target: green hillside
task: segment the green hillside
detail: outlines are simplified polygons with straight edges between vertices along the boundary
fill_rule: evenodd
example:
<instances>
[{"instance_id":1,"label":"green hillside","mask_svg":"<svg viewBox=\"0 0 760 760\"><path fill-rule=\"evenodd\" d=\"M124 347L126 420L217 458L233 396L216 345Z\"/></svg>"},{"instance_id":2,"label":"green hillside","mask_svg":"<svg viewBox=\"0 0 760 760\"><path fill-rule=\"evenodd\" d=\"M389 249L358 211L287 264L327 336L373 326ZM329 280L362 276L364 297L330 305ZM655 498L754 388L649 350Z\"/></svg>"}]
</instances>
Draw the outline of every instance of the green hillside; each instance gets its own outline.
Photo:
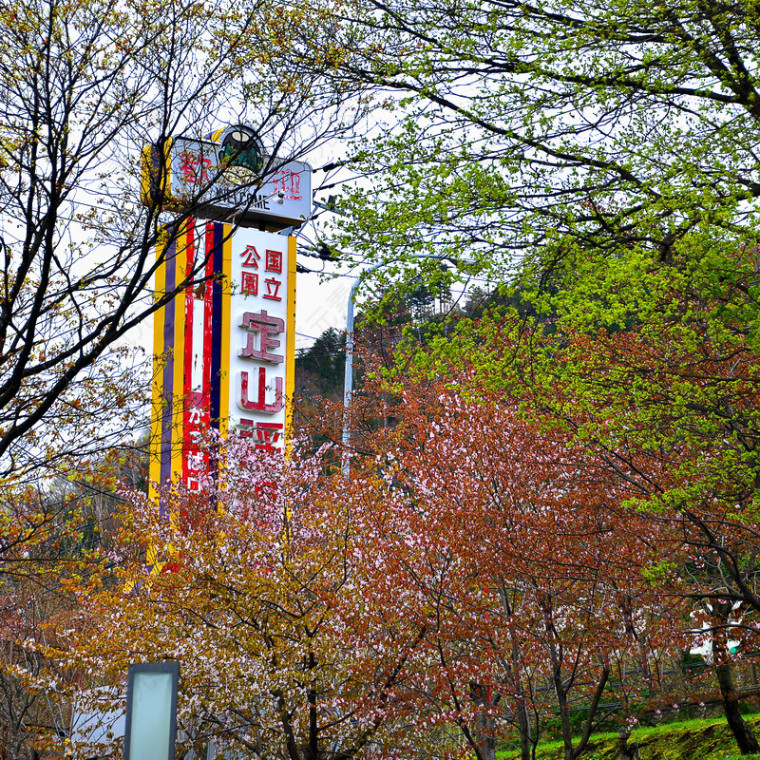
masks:
<instances>
[{"instance_id":1,"label":"green hillside","mask_svg":"<svg viewBox=\"0 0 760 760\"><path fill-rule=\"evenodd\" d=\"M672 723L656 727L639 728L633 731L629 743L638 742L641 760L740 760L760 760L760 754L741 756L725 721L718 718ZM581 760L618 760L617 736L611 733L600 735L590 740L587 751L582 755ZM558 741L540 745L536 753L537 760L563 760L562 743ZM519 752L505 752L497 754L497 760L519 760ZM748 720L757 735L760 731L760 717L754 717Z\"/></svg>"}]
</instances>

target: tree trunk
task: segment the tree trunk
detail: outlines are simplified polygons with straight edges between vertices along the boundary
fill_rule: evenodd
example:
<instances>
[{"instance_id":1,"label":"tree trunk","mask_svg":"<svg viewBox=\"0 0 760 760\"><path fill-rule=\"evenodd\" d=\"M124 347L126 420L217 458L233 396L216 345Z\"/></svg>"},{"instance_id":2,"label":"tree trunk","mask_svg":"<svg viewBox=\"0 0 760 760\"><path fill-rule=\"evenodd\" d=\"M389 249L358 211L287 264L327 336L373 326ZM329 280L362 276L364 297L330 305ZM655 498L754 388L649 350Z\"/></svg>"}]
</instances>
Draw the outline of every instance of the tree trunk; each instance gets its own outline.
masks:
<instances>
[{"instance_id":1,"label":"tree trunk","mask_svg":"<svg viewBox=\"0 0 760 760\"><path fill-rule=\"evenodd\" d=\"M532 746L531 737L531 723L526 692L526 688L523 684L521 654L516 639L511 638L511 667L509 671L514 684L516 700L516 721L520 736L520 753L521 760L531 760L532 754L535 755L535 750L531 753ZM513 604L516 593L513 589L508 588L503 581L498 589L505 613L511 617L513 613ZM538 738L536 731L536 743Z\"/></svg>"},{"instance_id":2,"label":"tree trunk","mask_svg":"<svg viewBox=\"0 0 760 760\"><path fill-rule=\"evenodd\" d=\"M750 728L742 718L739 708L739 696L734 681L734 673L728 639L730 620L733 610L733 603L716 601L713 605L712 612L716 619L712 634L713 654L716 665L715 672L720 690L724 712L729 726L734 736L741 754L747 754L760 752L760 747Z\"/></svg>"},{"instance_id":3,"label":"tree trunk","mask_svg":"<svg viewBox=\"0 0 760 760\"><path fill-rule=\"evenodd\" d=\"M729 726L735 738L741 754L747 754L760 752L760 747L750 728L744 720L739 709L739 696L735 687L733 675L733 664L726 660L716 666L716 675L720 689L724 711Z\"/></svg>"},{"instance_id":4,"label":"tree trunk","mask_svg":"<svg viewBox=\"0 0 760 760\"><path fill-rule=\"evenodd\" d=\"M628 743L629 731L625 728L621 728L618 733L617 748L617 760L629 760L628 749Z\"/></svg>"},{"instance_id":5,"label":"tree trunk","mask_svg":"<svg viewBox=\"0 0 760 760\"><path fill-rule=\"evenodd\" d=\"M521 697L518 701L517 706L517 712L516 716L518 728L520 735L520 742L521 760L530 760L531 756L530 727L530 719L524 698Z\"/></svg>"},{"instance_id":6,"label":"tree trunk","mask_svg":"<svg viewBox=\"0 0 760 760\"><path fill-rule=\"evenodd\" d=\"M552 670L552 676L553 684L557 700L558 710L560 718L564 755L565 760L574 760L572 736L572 731L570 721L570 715L567 694L562 676L561 665L555 664Z\"/></svg>"},{"instance_id":7,"label":"tree trunk","mask_svg":"<svg viewBox=\"0 0 760 760\"><path fill-rule=\"evenodd\" d=\"M481 760L496 760L496 747L493 718L489 715L489 709L492 705L491 696L487 687L481 684L470 683L470 696L478 707L476 719L476 740Z\"/></svg>"},{"instance_id":8,"label":"tree trunk","mask_svg":"<svg viewBox=\"0 0 760 760\"><path fill-rule=\"evenodd\" d=\"M713 654L716 663L715 670L726 720L742 755L747 755L753 752L760 752L760 747L752 733L752 729L745 723L739 710L739 694L734 683L734 669L728 644L729 623L734 606L729 602L721 602L715 601L712 611L717 620L712 632Z\"/></svg>"},{"instance_id":9,"label":"tree trunk","mask_svg":"<svg viewBox=\"0 0 760 760\"><path fill-rule=\"evenodd\" d=\"M626 728L621 728L618 733L617 750L617 760L639 760L640 756L638 742L633 742L629 746L630 730Z\"/></svg>"}]
</instances>

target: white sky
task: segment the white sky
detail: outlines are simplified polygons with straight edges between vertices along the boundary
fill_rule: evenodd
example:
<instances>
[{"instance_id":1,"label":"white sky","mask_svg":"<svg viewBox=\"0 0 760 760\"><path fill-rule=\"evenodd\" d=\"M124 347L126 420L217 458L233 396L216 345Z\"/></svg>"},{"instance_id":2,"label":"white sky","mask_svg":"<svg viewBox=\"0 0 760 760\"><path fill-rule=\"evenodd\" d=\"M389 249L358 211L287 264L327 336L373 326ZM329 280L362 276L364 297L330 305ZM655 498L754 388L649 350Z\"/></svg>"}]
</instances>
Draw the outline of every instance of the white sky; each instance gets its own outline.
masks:
<instances>
[{"instance_id":1,"label":"white sky","mask_svg":"<svg viewBox=\"0 0 760 760\"><path fill-rule=\"evenodd\" d=\"M296 294L296 349L309 347L319 335L331 327L345 330L349 293L355 278L348 275L322 282L319 274L299 273L297 277ZM305 261L308 266L313 262L315 268L321 263L315 259L310 259Z\"/></svg>"}]
</instances>

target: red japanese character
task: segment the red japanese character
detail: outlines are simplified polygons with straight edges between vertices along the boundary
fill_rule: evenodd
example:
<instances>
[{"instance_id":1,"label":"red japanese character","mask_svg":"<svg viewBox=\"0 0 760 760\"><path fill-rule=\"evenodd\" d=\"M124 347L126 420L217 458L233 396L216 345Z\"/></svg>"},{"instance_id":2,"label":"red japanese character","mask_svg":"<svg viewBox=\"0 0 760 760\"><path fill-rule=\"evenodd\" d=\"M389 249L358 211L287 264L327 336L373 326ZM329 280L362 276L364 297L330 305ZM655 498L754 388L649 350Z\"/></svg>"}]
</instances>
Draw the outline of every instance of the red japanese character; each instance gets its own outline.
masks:
<instances>
[{"instance_id":1,"label":"red japanese character","mask_svg":"<svg viewBox=\"0 0 760 760\"><path fill-rule=\"evenodd\" d=\"M287 169L282 169L280 173L274 177L275 193L279 192L286 198L290 200L301 200L300 187L300 175Z\"/></svg>"},{"instance_id":2,"label":"red japanese character","mask_svg":"<svg viewBox=\"0 0 760 760\"><path fill-rule=\"evenodd\" d=\"M248 438L255 438L256 442L254 445L256 449L271 452L277 450L276 444L280 442L284 426L282 423L272 423L256 422L250 419L241 418L238 428L238 433L241 437ZM264 481L261 485L266 485L274 487L274 483Z\"/></svg>"},{"instance_id":3,"label":"red japanese character","mask_svg":"<svg viewBox=\"0 0 760 760\"><path fill-rule=\"evenodd\" d=\"M261 259L261 257L254 245L249 245L242 251L241 255L243 259L241 266L258 269L258 263Z\"/></svg>"},{"instance_id":4,"label":"red japanese character","mask_svg":"<svg viewBox=\"0 0 760 760\"><path fill-rule=\"evenodd\" d=\"M284 405L283 388L283 378L279 376L275 378L275 384L274 389L275 397L272 403L266 403L266 370L263 366L258 369L258 386L256 400L250 400L248 391L249 381L249 372L240 372L240 387L238 399L238 403L243 409L260 412L266 414L275 414L281 411Z\"/></svg>"},{"instance_id":5,"label":"red japanese character","mask_svg":"<svg viewBox=\"0 0 760 760\"><path fill-rule=\"evenodd\" d=\"M282 274L283 258L283 252L266 249L265 270L272 273Z\"/></svg>"},{"instance_id":6,"label":"red japanese character","mask_svg":"<svg viewBox=\"0 0 760 760\"><path fill-rule=\"evenodd\" d=\"M246 438L253 437L254 434L253 431L255 424L254 420L252 420L245 418L241 418L239 424L237 428L238 436Z\"/></svg>"},{"instance_id":7,"label":"red japanese character","mask_svg":"<svg viewBox=\"0 0 760 760\"><path fill-rule=\"evenodd\" d=\"M291 184L290 191L291 193L290 198L293 200L300 200L302 197L300 191L300 174L294 173L291 172Z\"/></svg>"},{"instance_id":8,"label":"red japanese character","mask_svg":"<svg viewBox=\"0 0 760 760\"><path fill-rule=\"evenodd\" d=\"M263 298L276 301L282 301L282 298L279 294L279 290L282 283L274 278L267 278L265 281L266 287L266 291L263 295Z\"/></svg>"},{"instance_id":9,"label":"red japanese character","mask_svg":"<svg viewBox=\"0 0 760 760\"><path fill-rule=\"evenodd\" d=\"M184 183L191 184L201 184L210 182L209 170L211 166L211 159L202 155L197 155L191 151L185 151L180 154L180 166L181 178Z\"/></svg>"},{"instance_id":10,"label":"red japanese character","mask_svg":"<svg viewBox=\"0 0 760 760\"><path fill-rule=\"evenodd\" d=\"M246 344L240 352L240 356L272 363L281 363L285 360L283 355L274 353L269 349L278 349L282 343L275 336L284 332L284 322L281 318L270 316L265 309L257 313L247 312L243 314L240 320L240 325L248 331L246 337ZM255 345L255 335L259 337L257 349Z\"/></svg>"},{"instance_id":11,"label":"red japanese character","mask_svg":"<svg viewBox=\"0 0 760 760\"><path fill-rule=\"evenodd\" d=\"M241 291L243 294L258 295L258 287L259 277L257 273L249 272L243 272L241 280Z\"/></svg>"}]
</instances>

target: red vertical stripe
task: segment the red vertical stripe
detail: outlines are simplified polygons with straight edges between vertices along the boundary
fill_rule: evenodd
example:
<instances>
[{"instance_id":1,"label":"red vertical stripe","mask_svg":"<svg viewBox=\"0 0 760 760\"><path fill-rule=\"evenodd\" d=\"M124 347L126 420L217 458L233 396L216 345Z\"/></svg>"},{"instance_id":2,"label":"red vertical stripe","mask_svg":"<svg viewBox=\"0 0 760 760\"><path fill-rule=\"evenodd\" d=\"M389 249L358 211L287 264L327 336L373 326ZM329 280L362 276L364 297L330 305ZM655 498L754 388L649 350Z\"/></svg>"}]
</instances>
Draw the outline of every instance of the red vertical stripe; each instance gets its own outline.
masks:
<instances>
[{"instance_id":1,"label":"red vertical stripe","mask_svg":"<svg viewBox=\"0 0 760 760\"><path fill-rule=\"evenodd\" d=\"M182 480L186 485L188 476L187 463L187 455L194 447L190 435L190 414L193 366L193 335L194 293L192 287L187 287L184 294L185 305L183 376L183 449ZM185 278L195 269L195 221L190 217L186 223L185 250L184 254L185 264Z\"/></svg>"},{"instance_id":2,"label":"red vertical stripe","mask_svg":"<svg viewBox=\"0 0 760 760\"><path fill-rule=\"evenodd\" d=\"M214 222L206 222L205 242L206 267L205 272L206 279L204 291L203 338L203 384L202 391L204 395L204 410L208 411L210 407L211 369L212 340L213 332L212 324L213 310L214 257L215 240L214 235Z\"/></svg>"}]
</instances>

